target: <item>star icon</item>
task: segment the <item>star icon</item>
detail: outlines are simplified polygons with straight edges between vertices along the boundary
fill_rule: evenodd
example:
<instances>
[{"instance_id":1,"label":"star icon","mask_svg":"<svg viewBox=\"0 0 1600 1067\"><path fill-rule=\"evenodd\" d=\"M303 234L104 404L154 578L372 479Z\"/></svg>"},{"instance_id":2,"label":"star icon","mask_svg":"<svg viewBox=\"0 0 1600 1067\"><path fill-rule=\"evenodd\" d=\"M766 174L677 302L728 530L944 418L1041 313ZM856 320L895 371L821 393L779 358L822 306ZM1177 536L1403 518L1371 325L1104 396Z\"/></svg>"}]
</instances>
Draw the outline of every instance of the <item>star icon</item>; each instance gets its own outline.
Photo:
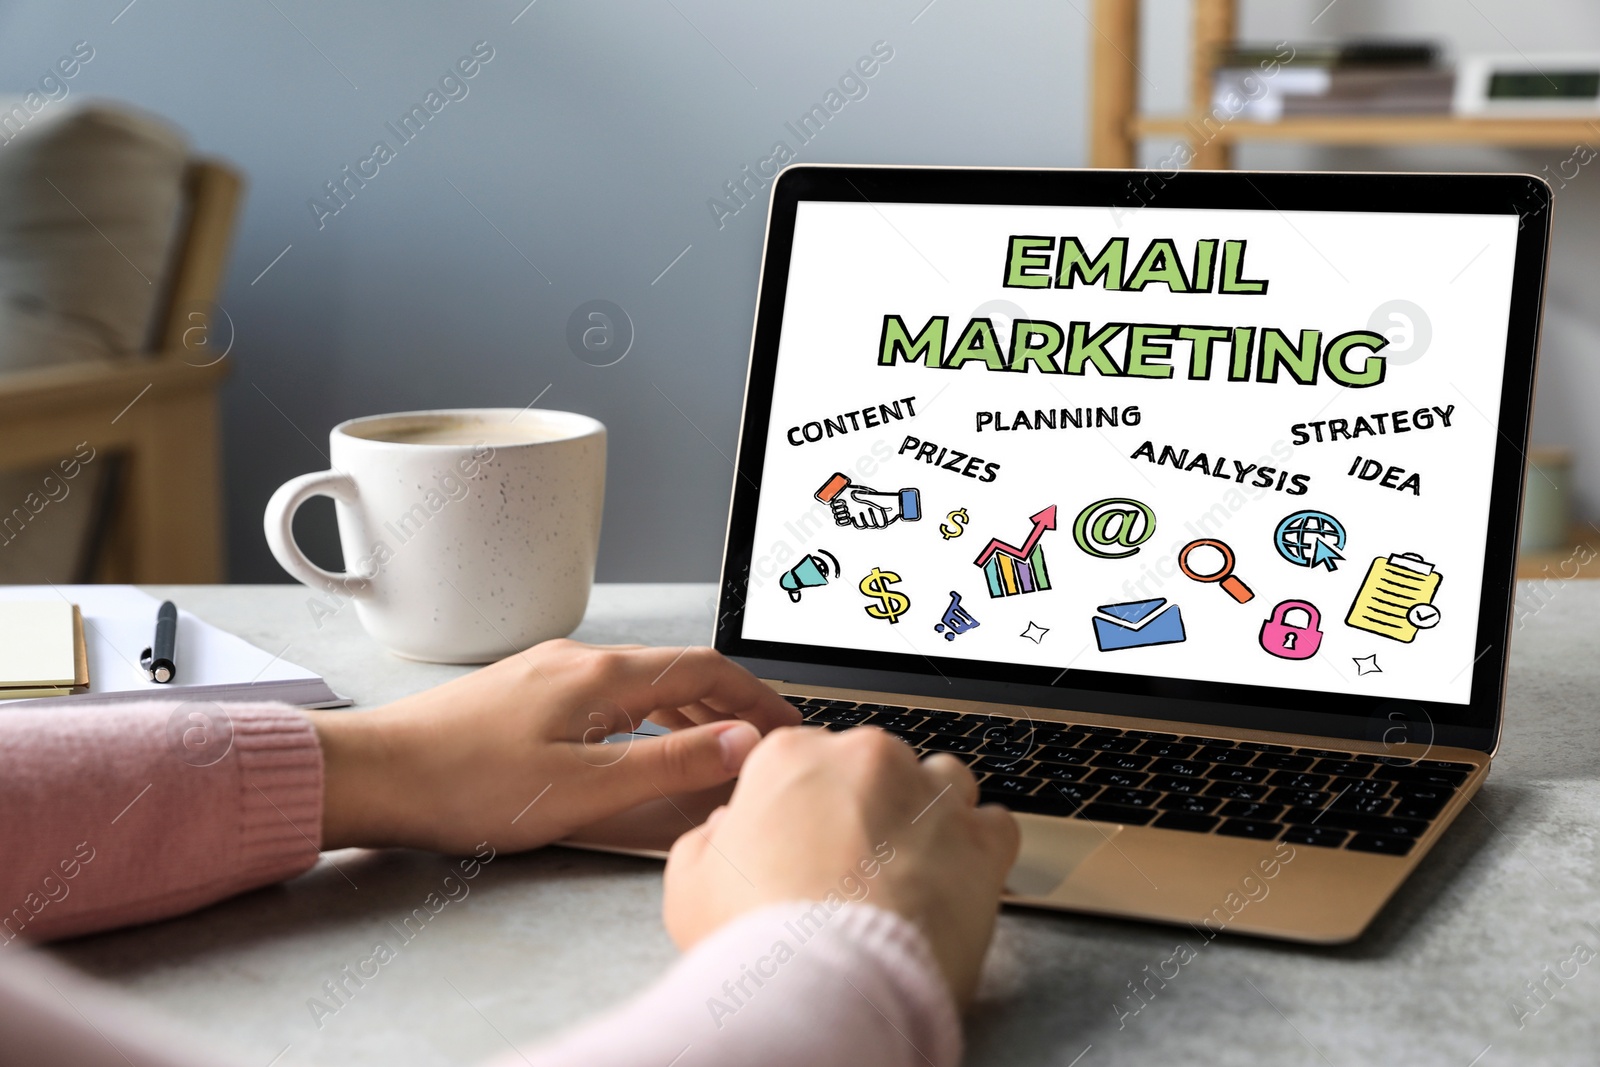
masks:
<instances>
[{"instance_id":1,"label":"star icon","mask_svg":"<svg viewBox=\"0 0 1600 1067\"><path fill-rule=\"evenodd\" d=\"M1353 661L1357 667L1358 675L1365 675L1371 673L1382 673L1382 669L1378 666L1376 654L1373 654L1366 657L1353 657Z\"/></svg>"},{"instance_id":2,"label":"star icon","mask_svg":"<svg viewBox=\"0 0 1600 1067\"><path fill-rule=\"evenodd\" d=\"M1027 628L1020 636L1031 640L1036 644L1041 643L1044 636L1049 632L1049 628L1043 627L1034 622L1030 621Z\"/></svg>"}]
</instances>

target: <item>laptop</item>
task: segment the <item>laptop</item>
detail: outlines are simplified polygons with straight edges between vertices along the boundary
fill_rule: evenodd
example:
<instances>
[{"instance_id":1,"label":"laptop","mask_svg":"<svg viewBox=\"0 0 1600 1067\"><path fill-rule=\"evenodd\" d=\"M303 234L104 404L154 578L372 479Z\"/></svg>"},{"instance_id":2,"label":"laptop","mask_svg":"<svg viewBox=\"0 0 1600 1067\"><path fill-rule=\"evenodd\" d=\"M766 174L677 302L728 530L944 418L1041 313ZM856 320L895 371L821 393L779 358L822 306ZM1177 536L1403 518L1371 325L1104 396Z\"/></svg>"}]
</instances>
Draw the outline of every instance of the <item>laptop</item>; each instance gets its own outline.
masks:
<instances>
[{"instance_id":1,"label":"laptop","mask_svg":"<svg viewBox=\"0 0 1600 1067\"><path fill-rule=\"evenodd\" d=\"M924 754L947 752L969 763L983 799L1016 812L1024 843L1007 885L1008 903L1315 943L1356 939L1485 783L1500 738L1519 519L1550 218L1549 188L1527 175L1183 172L791 166L774 183L714 642L790 698L808 723L835 731L878 725ZM573 843L657 855L726 793L665 801L586 831Z\"/></svg>"}]
</instances>

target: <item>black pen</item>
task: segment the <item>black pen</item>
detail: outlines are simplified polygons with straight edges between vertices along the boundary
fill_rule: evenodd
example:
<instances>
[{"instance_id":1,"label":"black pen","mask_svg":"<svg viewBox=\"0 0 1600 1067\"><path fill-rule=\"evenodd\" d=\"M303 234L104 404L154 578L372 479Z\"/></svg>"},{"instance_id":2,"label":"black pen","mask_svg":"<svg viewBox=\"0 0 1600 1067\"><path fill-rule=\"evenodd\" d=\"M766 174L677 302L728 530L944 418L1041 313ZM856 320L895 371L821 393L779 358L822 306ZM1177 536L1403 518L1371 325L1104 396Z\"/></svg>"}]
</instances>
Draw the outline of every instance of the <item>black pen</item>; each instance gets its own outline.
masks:
<instances>
[{"instance_id":1,"label":"black pen","mask_svg":"<svg viewBox=\"0 0 1600 1067\"><path fill-rule=\"evenodd\" d=\"M159 683L170 683L176 675L176 642L178 618L177 609L171 601L163 601L158 610L155 631L152 645L141 654L141 666L148 672L151 681Z\"/></svg>"}]
</instances>

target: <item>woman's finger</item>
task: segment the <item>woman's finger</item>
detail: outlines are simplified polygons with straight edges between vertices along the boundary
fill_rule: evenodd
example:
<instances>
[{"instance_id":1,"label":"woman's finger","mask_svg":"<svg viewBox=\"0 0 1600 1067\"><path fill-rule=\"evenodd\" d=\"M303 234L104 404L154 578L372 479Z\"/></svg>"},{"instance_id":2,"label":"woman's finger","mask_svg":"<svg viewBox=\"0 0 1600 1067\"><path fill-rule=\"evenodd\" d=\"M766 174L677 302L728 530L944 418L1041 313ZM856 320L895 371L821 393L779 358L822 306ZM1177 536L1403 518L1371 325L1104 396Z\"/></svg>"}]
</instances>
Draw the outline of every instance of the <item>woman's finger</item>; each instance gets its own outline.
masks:
<instances>
[{"instance_id":1,"label":"woman's finger","mask_svg":"<svg viewBox=\"0 0 1600 1067\"><path fill-rule=\"evenodd\" d=\"M935 783L936 792L942 801L948 801L970 808L977 802L978 792L976 780L966 765L954 756L947 753L937 753L921 761L923 770Z\"/></svg>"},{"instance_id":2,"label":"woman's finger","mask_svg":"<svg viewBox=\"0 0 1600 1067\"><path fill-rule=\"evenodd\" d=\"M660 711L701 705L719 717L746 719L764 733L780 726L799 724L799 710L747 670L708 647L681 648L645 648L605 653L602 669L594 674L589 685L632 715L642 717Z\"/></svg>"}]
</instances>

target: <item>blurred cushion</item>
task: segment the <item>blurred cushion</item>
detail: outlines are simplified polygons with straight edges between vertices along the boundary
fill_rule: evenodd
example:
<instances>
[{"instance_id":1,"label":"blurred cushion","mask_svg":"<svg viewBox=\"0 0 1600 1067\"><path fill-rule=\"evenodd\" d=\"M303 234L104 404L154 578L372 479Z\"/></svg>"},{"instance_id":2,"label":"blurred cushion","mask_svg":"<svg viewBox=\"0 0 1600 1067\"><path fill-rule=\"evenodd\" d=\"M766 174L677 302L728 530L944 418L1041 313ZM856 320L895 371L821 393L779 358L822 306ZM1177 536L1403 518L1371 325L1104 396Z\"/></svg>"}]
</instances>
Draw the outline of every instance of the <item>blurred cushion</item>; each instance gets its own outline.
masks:
<instances>
[{"instance_id":1,"label":"blurred cushion","mask_svg":"<svg viewBox=\"0 0 1600 1067\"><path fill-rule=\"evenodd\" d=\"M93 100L45 107L0 146L0 371L126 356L147 350L154 311L161 296L183 204L183 174L190 150L182 134L162 120L123 105ZM0 98L0 116L20 105L20 98Z\"/></svg>"}]
</instances>

